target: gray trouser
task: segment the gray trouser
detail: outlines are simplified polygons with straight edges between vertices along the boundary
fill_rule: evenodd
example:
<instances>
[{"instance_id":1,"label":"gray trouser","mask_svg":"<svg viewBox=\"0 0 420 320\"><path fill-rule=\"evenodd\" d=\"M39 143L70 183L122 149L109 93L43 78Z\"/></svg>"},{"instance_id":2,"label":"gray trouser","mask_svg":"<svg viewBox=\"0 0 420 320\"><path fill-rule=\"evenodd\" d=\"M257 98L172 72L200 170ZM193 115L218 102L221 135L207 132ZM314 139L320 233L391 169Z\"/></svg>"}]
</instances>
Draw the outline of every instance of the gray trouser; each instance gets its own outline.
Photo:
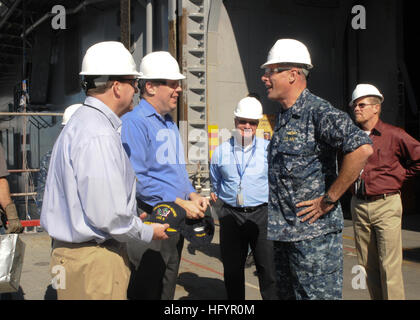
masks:
<instances>
[{"instance_id":1,"label":"gray trouser","mask_svg":"<svg viewBox=\"0 0 420 320\"><path fill-rule=\"evenodd\" d=\"M133 266L127 294L128 299L145 300L173 300L174 298L180 262L184 239L181 235L177 234L172 236L168 239L161 242L159 250L147 249L144 253L137 269Z\"/></svg>"},{"instance_id":2,"label":"gray trouser","mask_svg":"<svg viewBox=\"0 0 420 320\"><path fill-rule=\"evenodd\" d=\"M224 269L224 278L228 299L233 300L245 300L245 281L244 268L249 246L251 247L255 260L261 295L264 300L273 300L277 299L276 279L275 275L274 262L273 242L267 239L267 205L260 207L250 212L240 212L236 209L225 205L221 208L220 217L220 240L221 256Z\"/></svg>"}]
</instances>

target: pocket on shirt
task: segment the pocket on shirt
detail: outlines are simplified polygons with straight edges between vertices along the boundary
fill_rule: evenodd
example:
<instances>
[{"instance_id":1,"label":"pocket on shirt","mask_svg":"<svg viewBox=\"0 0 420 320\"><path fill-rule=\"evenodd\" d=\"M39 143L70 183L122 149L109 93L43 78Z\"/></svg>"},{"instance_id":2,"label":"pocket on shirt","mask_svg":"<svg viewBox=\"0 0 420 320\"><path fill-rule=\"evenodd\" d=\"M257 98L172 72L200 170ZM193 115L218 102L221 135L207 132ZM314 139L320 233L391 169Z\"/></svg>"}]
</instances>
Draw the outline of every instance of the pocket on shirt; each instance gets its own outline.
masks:
<instances>
[{"instance_id":1,"label":"pocket on shirt","mask_svg":"<svg viewBox=\"0 0 420 320\"><path fill-rule=\"evenodd\" d=\"M315 155L314 148L315 150L314 143L292 142L286 142L288 143L283 143L277 147L276 154L277 159L282 161L276 161L280 164L289 172L291 172L295 169L301 167L308 161L307 158Z\"/></svg>"},{"instance_id":2,"label":"pocket on shirt","mask_svg":"<svg viewBox=\"0 0 420 320\"><path fill-rule=\"evenodd\" d=\"M283 154L282 160L283 168L283 173L287 176L292 176L298 178L304 179L308 177L317 167L316 162L316 155L311 153L303 152L296 151L294 154L290 152Z\"/></svg>"},{"instance_id":3,"label":"pocket on shirt","mask_svg":"<svg viewBox=\"0 0 420 320\"><path fill-rule=\"evenodd\" d=\"M292 260L295 265L300 278L308 278L317 277L323 275L327 275L335 273L342 269L342 242L341 238L342 234L341 232L333 232L313 239L296 242L294 248L292 255Z\"/></svg>"}]
</instances>

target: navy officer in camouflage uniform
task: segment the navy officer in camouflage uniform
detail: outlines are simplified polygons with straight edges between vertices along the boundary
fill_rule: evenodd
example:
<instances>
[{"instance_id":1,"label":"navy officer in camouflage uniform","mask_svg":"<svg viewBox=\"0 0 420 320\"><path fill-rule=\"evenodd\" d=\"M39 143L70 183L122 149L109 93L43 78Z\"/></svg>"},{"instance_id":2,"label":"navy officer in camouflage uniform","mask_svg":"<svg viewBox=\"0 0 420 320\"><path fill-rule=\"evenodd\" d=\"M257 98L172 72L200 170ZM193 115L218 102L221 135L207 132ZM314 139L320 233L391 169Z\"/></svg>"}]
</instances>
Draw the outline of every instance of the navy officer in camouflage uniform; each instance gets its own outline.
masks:
<instances>
[{"instance_id":1,"label":"navy officer in camouflage uniform","mask_svg":"<svg viewBox=\"0 0 420 320\"><path fill-rule=\"evenodd\" d=\"M309 53L305 45L298 41L290 39L279 39L269 53L267 62L261 66L266 69L262 79L266 87L268 98L279 102L281 106L268 153L269 175L268 240L274 240L274 245L277 279L280 299L342 299L343 260L342 241L343 218L342 210L338 200L357 177L372 152L371 141L365 133L355 126L347 114L334 108L330 103L312 94L306 87L306 79L312 66ZM343 160L341 170L337 175L337 151L343 152Z\"/></svg>"}]
</instances>

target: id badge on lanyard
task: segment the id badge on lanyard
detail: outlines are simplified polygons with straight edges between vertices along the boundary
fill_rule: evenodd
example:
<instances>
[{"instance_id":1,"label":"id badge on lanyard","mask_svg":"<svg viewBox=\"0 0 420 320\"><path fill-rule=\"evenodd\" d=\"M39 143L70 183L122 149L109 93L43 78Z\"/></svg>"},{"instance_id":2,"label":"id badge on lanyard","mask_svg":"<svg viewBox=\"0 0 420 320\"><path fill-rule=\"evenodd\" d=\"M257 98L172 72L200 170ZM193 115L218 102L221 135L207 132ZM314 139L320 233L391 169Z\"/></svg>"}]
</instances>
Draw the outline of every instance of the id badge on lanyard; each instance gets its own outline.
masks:
<instances>
[{"instance_id":1,"label":"id badge on lanyard","mask_svg":"<svg viewBox=\"0 0 420 320\"><path fill-rule=\"evenodd\" d=\"M240 180L237 192L236 201L236 205L239 206L243 206L244 204L244 200L242 186L242 179L246 169L248 166L255 153L256 147L257 146L254 146L251 154L242 172L235 152L233 147L232 149L233 153L234 154L237 166L237 168ZM243 156L243 152L242 150L242 154ZM242 163L244 162L243 160Z\"/></svg>"},{"instance_id":2,"label":"id badge on lanyard","mask_svg":"<svg viewBox=\"0 0 420 320\"><path fill-rule=\"evenodd\" d=\"M237 206L243 206L244 204L243 194L241 185L239 185L237 193L236 202Z\"/></svg>"}]
</instances>

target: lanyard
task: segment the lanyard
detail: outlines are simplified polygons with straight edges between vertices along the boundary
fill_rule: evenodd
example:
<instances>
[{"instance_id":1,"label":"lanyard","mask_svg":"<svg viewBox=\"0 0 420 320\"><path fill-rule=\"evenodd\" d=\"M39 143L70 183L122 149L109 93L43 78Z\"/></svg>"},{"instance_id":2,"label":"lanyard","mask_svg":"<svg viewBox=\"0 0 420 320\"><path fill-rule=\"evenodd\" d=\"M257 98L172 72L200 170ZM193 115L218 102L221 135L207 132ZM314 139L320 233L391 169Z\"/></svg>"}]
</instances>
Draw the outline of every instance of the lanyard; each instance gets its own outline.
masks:
<instances>
[{"instance_id":1,"label":"lanyard","mask_svg":"<svg viewBox=\"0 0 420 320\"><path fill-rule=\"evenodd\" d=\"M112 122L104 112L98 108L87 104L82 104L85 106L89 107L98 111L104 115L111 124L114 129L116 129L113 123Z\"/></svg>"},{"instance_id":2,"label":"lanyard","mask_svg":"<svg viewBox=\"0 0 420 320\"><path fill-rule=\"evenodd\" d=\"M233 140L232 150L236 163L238 173L240 178L239 187L241 186L243 176L249 164L255 153L256 149L256 141L253 142L255 142L252 147L252 152L242 172L241 169L236 153L234 149L234 142ZM244 158L244 151L242 148L242 158ZM243 160L242 163L244 162Z\"/></svg>"}]
</instances>

